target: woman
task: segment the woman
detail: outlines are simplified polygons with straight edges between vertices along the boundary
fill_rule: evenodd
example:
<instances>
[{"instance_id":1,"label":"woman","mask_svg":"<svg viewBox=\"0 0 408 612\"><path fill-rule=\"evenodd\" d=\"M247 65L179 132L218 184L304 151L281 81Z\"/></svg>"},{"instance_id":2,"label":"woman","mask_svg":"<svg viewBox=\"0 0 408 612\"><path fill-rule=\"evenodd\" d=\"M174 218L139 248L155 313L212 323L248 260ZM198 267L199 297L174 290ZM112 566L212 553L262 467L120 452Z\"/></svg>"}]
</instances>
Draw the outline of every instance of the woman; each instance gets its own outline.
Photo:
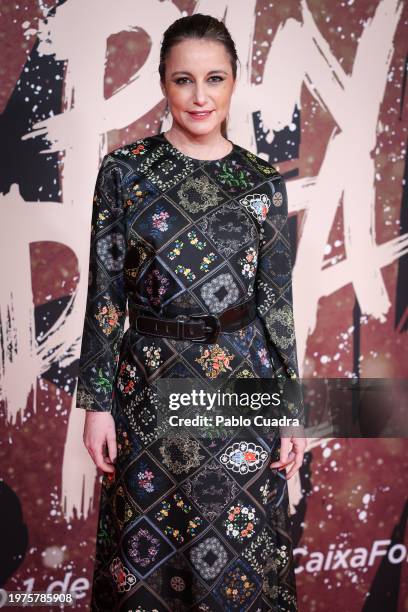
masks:
<instances>
[{"instance_id":1,"label":"woman","mask_svg":"<svg viewBox=\"0 0 408 612\"><path fill-rule=\"evenodd\" d=\"M84 442L98 468L106 472L102 484L91 610L289 610L297 610L291 539L288 530L287 478L291 477L303 462L304 438L279 437L277 428L237 430L228 437L203 435L200 430L161 430L155 384L166 378L188 378L215 383L230 378L298 378L293 321L286 190L282 176L262 159L225 138L225 123L236 81L237 56L233 41L223 23L209 16L197 14L176 20L163 35L159 74L173 122L168 132L141 139L105 155L96 182L93 209L88 294L77 389L77 407L87 409ZM127 303L130 325L124 334Z\"/></svg>"}]
</instances>

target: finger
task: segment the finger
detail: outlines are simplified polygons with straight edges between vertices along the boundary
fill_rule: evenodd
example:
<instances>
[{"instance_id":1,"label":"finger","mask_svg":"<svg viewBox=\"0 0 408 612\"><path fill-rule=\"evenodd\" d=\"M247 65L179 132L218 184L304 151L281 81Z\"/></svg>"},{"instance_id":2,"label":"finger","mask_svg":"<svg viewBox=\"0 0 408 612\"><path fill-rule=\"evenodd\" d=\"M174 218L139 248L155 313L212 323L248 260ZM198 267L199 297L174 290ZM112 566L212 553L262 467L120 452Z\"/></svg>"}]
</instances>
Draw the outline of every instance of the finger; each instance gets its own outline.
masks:
<instances>
[{"instance_id":1,"label":"finger","mask_svg":"<svg viewBox=\"0 0 408 612\"><path fill-rule=\"evenodd\" d=\"M288 454L288 457L286 461L285 462L281 460L273 462L270 465L271 468L276 467L283 466L281 465L286 465L287 463L291 463L294 459L295 455L294 451L290 451Z\"/></svg>"},{"instance_id":2,"label":"finger","mask_svg":"<svg viewBox=\"0 0 408 612\"><path fill-rule=\"evenodd\" d=\"M104 447L104 444L101 444L94 448L95 462L98 468L109 473L111 473L115 471L115 467L106 461L105 458L103 451Z\"/></svg>"},{"instance_id":3,"label":"finger","mask_svg":"<svg viewBox=\"0 0 408 612\"><path fill-rule=\"evenodd\" d=\"M283 470L281 469L285 468L289 468L292 469L292 465L294 466L298 466L294 469L299 469L301 466L303 462L303 454L294 453L294 457L283 466L277 469Z\"/></svg>"},{"instance_id":4,"label":"finger","mask_svg":"<svg viewBox=\"0 0 408 612\"><path fill-rule=\"evenodd\" d=\"M293 445L294 449L300 452L305 452L306 448L306 440L297 438L294 438L293 441Z\"/></svg>"},{"instance_id":5,"label":"finger","mask_svg":"<svg viewBox=\"0 0 408 612\"><path fill-rule=\"evenodd\" d=\"M113 464L116 460L117 454L117 449L116 436L114 435L109 435L108 437L107 435L108 456L107 460Z\"/></svg>"},{"instance_id":6,"label":"finger","mask_svg":"<svg viewBox=\"0 0 408 612\"><path fill-rule=\"evenodd\" d=\"M93 452L91 448L86 447L89 454L93 462L95 463L95 458Z\"/></svg>"},{"instance_id":7,"label":"finger","mask_svg":"<svg viewBox=\"0 0 408 612\"><path fill-rule=\"evenodd\" d=\"M285 462L281 460L274 462L270 464L271 470L275 467L280 470L284 467L286 467L293 462L294 458L296 457L299 463L299 467L294 468L296 472L303 463L304 452L306 445L306 441L302 438L293 438L292 440L294 450L291 450L288 454L288 460ZM289 442L291 441L289 438L285 438L281 439ZM292 473L289 470L288 474Z\"/></svg>"},{"instance_id":8,"label":"finger","mask_svg":"<svg viewBox=\"0 0 408 612\"><path fill-rule=\"evenodd\" d=\"M291 461L289 461L286 463L277 468L278 471L283 472L281 471L285 472L287 468L291 466L293 464L293 460Z\"/></svg>"},{"instance_id":9,"label":"finger","mask_svg":"<svg viewBox=\"0 0 408 612\"><path fill-rule=\"evenodd\" d=\"M286 475L286 478L289 479L299 470L302 465L303 461L303 457L301 456L299 457L297 457L295 461L293 466Z\"/></svg>"},{"instance_id":10,"label":"finger","mask_svg":"<svg viewBox=\"0 0 408 612\"><path fill-rule=\"evenodd\" d=\"M289 467L290 468L294 462L294 460L293 460L291 461L290 461L285 464L279 468L277 469L281 471L282 471Z\"/></svg>"},{"instance_id":11,"label":"finger","mask_svg":"<svg viewBox=\"0 0 408 612\"><path fill-rule=\"evenodd\" d=\"M290 439L291 438L281 438L280 451L280 462L285 465L288 461L288 455L292 448L292 443Z\"/></svg>"}]
</instances>

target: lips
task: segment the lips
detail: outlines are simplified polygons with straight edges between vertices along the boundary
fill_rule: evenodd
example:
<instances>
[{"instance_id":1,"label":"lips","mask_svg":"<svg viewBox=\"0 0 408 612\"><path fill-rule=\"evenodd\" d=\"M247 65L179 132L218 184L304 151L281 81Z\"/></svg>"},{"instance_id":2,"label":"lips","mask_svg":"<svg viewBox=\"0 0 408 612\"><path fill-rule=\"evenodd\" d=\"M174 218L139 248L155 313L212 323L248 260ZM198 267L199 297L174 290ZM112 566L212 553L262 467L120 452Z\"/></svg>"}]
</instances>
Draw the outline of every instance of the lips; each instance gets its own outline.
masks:
<instances>
[{"instance_id":1,"label":"lips","mask_svg":"<svg viewBox=\"0 0 408 612\"><path fill-rule=\"evenodd\" d=\"M212 110L208 111L188 111L189 115L196 119L202 119L207 117L211 114Z\"/></svg>"}]
</instances>

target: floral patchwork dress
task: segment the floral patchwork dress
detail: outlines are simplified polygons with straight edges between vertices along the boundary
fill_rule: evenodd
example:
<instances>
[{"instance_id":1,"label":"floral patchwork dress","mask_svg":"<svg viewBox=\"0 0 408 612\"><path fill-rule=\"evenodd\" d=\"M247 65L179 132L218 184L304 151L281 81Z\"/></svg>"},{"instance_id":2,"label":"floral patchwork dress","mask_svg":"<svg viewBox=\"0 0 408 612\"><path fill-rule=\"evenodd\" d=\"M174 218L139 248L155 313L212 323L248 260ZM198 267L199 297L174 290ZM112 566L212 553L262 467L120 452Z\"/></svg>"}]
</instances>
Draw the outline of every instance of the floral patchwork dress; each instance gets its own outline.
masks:
<instances>
[{"instance_id":1,"label":"floral patchwork dress","mask_svg":"<svg viewBox=\"0 0 408 612\"><path fill-rule=\"evenodd\" d=\"M92 611L236 611L297 611L296 586L285 474L269 466L279 458L280 437L277 429L239 428L230 436L203 436L191 429L176 428L161 434L157 414L155 383L163 377L215 381L225 378L298 378L298 371L292 307L291 262L286 188L282 176L264 160L234 143L230 153L218 160L200 160L184 155L160 133L116 149L104 157L97 177L93 203L87 301L80 357L76 407L92 411L110 411L115 421L118 451L114 476L104 475L101 492L91 607ZM239 331L221 333L214 344L144 336L124 320L133 303L144 306L154 314L165 317L191 313L218 313L255 295L258 316Z\"/></svg>"}]
</instances>

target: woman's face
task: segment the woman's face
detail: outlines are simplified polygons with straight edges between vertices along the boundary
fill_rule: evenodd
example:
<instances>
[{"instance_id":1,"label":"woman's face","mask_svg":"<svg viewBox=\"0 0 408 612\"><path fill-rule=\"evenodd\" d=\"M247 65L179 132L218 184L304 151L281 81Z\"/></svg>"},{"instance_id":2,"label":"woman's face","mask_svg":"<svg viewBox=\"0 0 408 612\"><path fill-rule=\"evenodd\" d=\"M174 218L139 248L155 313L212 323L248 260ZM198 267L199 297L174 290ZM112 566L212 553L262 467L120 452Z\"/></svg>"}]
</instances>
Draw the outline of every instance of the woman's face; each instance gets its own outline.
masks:
<instances>
[{"instance_id":1,"label":"woman's face","mask_svg":"<svg viewBox=\"0 0 408 612\"><path fill-rule=\"evenodd\" d=\"M169 109L173 117L173 121L180 128L196 136L203 135L220 130L222 121L226 118L235 84L233 77L230 57L222 43L200 39L188 39L172 47L166 60L165 84L160 83L163 93L167 97Z\"/></svg>"}]
</instances>

